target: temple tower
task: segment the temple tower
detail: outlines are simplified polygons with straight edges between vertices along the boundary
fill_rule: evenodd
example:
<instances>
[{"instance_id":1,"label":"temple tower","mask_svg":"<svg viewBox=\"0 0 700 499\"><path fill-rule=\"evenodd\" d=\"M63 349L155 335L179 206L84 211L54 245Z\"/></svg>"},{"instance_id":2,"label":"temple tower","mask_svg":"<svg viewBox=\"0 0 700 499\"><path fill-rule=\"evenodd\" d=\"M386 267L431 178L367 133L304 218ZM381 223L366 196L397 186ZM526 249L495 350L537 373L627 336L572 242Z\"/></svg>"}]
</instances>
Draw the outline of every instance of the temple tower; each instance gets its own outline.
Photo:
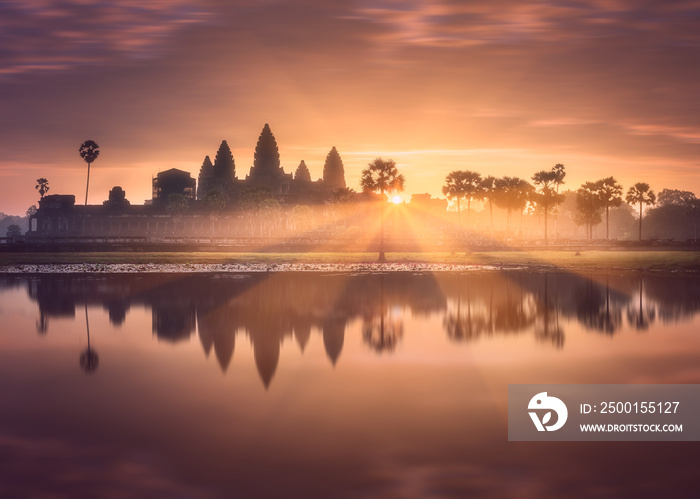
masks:
<instances>
[{"instance_id":1,"label":"temple tower","mask_svg":"<svg viewBox=\"0 0 700 499\"><path fill-rule=\"evenodd\" d=\"M276 140L268 124L266 123L261 133L256 146L254 157L254 164L251 168L247 180L254 184L270 187L275 194L286 194L289 190L289 185L292 179L292 174L286 174L280 164L280 156Z\"/></svg>"},{"instance_id":2,"label":"temple tower","mask_svg":"<svg viewBox=\"0 0 700 499\"><path fill-rule=\"evenodd\" d=\"M344 174L344 168L342 160L337 150L334 146L328 154L324 165L323 176L324 187L330 191L346 188L346 184Z\"/></svg>"}]
</instances>

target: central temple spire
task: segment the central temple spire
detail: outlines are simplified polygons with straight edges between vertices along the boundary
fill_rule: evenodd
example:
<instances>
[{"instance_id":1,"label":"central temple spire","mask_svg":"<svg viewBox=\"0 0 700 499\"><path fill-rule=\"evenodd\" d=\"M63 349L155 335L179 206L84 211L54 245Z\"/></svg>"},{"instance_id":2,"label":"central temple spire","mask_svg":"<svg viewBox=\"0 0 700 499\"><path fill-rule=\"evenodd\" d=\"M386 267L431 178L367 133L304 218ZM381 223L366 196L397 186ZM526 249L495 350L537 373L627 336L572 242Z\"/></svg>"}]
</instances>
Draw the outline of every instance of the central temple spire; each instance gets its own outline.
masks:
<instances>
[{"instance_id":1,"label":"central temple spire","mask_svg":"<svg viewBox=\"0 0 700 499\"><path fill-rule=\"evenodd\" d=\"M292 174L286 174L280 164L280 156L276 140L267 122L263 128L257 143L254 156L254 163L250 170L249 179L253 185L264 186L272 189L273 194L287 194L292 178Z\"/></svg>"},{"instance_id":2,"label":"central temple spire","mask_svg":"<svg viewBox=\"0 0 700 499\"><path fill-rule=\"evenodd\" d=\"M256 146L254 157L254 164L250 175L253 180L275 179L280 173L280 157L276 140L268 124L266 123L261 133Z\"/></svg>"}]
</instances>

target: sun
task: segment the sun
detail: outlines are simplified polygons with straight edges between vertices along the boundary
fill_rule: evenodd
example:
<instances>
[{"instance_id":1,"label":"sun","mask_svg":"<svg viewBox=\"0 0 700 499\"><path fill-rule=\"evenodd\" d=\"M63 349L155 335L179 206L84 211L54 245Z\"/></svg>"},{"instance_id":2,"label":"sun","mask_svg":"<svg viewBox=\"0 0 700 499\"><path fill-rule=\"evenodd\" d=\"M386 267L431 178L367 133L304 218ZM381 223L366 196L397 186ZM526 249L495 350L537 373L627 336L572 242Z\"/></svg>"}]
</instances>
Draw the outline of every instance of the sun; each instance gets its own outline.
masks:
<instances>
[{"instance_id":1,"label":"sun","mask_svg":"<svg viewBox=\"0 0 700 499\"><path fill-rule=\"evenodd\" d=\"M397 195L392 198L392 202L395 204L400 204L402 202L402 198L399 196Z\"/></svg>"}]
</instances>

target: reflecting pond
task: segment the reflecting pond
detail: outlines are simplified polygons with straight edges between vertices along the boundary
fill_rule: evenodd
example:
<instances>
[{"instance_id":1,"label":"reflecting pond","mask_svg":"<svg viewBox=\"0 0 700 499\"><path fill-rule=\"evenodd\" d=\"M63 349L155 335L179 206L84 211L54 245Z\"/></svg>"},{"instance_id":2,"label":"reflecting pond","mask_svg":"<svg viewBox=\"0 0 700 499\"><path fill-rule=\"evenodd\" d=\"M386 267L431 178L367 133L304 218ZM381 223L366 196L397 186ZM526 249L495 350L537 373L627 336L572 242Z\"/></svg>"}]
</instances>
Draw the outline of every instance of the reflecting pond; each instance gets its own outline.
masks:
<instances>
[{"instance_id":1,"label":"reflecting pond","mask_svg":"<svg viewBox=\"0 0 700 499\"><path fill-rule=\"evenodd\" d=\"M507 387L509 383L700 383L700 280L696 275L529 273L521 270L461 273L322 274L318 273L5 275L0 278L0 473L1 495L68 497L422 497L617 497L696 496L697 444L640 442L536 443L507 441Z\"/></svg>"}]
</instances>

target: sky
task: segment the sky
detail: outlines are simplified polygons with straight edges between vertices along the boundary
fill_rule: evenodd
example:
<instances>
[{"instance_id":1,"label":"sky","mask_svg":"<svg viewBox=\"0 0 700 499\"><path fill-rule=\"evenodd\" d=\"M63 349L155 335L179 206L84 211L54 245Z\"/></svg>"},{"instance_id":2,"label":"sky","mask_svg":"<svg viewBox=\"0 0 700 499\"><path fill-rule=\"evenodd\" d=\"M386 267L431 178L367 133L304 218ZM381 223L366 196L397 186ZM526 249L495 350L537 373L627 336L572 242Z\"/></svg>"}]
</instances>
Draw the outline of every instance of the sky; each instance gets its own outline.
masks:
<instances>
[{"instance_id":1,"label":"sky","mask_svg":"<svg viewBox=\"0 0 700 499\"><path fill-rule=\"evenodd\" d=\"M172 167L186 170L196 177L205 155L213 156L224 138L231 145L239 179L248 174L258 136L268 122L279 144L282 166L291 173L304 159L314 179L321 177L326 154L335 145L343 159L348 186L359 190L360 171L375 157L394 159L406 179L406 195L426 192L439 197L446 174L454 170L474 170L484 175L529 177L562 162L567 172L564 188L577 189L582 183L614 175L626 189L635 182L648 182L657 193L665 187L700 192L700 0L443 1L431 0L257 0L117 0L106 2L87 0L0 0L0 212L22 215L39 197L35 179L48 178L51 194L75 194L77 202L84 202L87 166L78 155L79 144L90 138L100 145L101 155L91 168L89 203L102 203L113 186L120 185L133 205L151 197L151 177Z\"/></svg>"}]
</instances>

